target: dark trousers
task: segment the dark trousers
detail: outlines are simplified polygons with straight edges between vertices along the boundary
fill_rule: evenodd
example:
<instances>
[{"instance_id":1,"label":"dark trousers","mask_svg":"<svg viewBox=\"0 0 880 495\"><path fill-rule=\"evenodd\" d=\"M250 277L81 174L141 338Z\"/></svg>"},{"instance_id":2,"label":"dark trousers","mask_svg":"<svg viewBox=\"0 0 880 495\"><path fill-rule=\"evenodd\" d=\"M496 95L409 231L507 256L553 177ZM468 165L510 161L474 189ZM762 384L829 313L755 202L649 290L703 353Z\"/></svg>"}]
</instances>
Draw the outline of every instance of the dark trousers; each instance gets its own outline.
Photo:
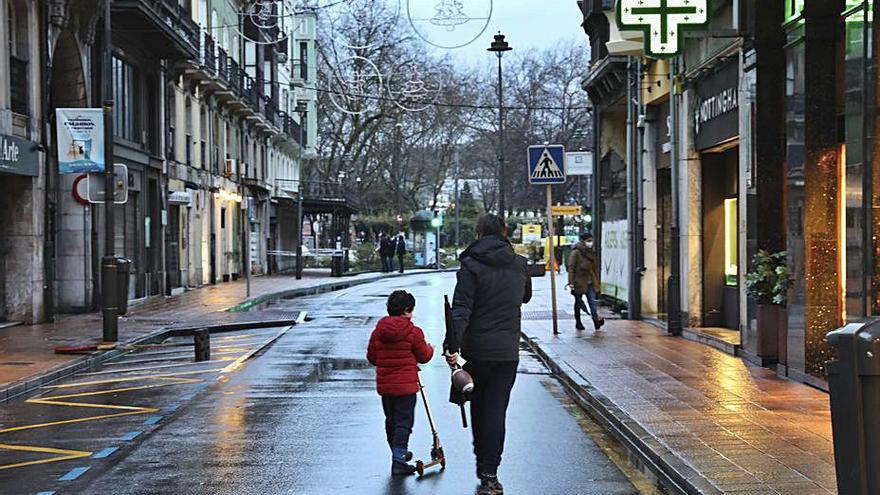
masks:
<instances>
[{"instance_id":1,"label":"dark trousers","mask_svg":"<svg viewBox=\"0 0 880 495\"><path fill-rule=\"evenodd\" d=\"M408 441L411 434L414 422L414 413L416 402L416 394L401 396L382 396L382 402L386 420L385 421L386 434L389 446L392 448L408 449Z\"/></svg>"},{"instance_id":2,"label":"dark trousers","mask_svg":"<svg viewBox=\"0 0 880 495\"><path fill-rule=\"evenodd\" d=\"M500 464L504 445L506 413L512 388L515 381L518 361L481 361L469 360L464 367L474 378L474 390L471 396L471 417L474 451L476 458L478 474L496 474Z\"/></svg>"},{"instance_id":3,"label":"dark trousers","mask_svg":"<svg viewBox=\"0 0 880 495\"><path fill-rule=\"evenodd\" d=\"M399 267L399 271L400 273L404 273L404 256L406 255L398 255Z\"/></svg>"},{"instance_id":4,"label":"dark trousers","mask_svg":"<svg viewBox=\"0 0 880 495\"><path fill-rule=\"evenodd\" d=\"M590 285L585 294L574 293L575 303L575 317L577 322L581 322L581 311L584 311L591 315L594 324L597 324L599 320L599 308L597 295L594 286ZM583 297L586 296L588 307L584 304Z\"/></svg>"},{"instance_id":5,"label":"dark trousers","mask_svg":"<svg viewBox=\"0 0 880 495\"><path fill-rule=\"evenodd\" d=\"M392 271L392 258L389 256L385 255L381 255L382 269L382 271L386 273Z\"/></svg>"}]
</instances>

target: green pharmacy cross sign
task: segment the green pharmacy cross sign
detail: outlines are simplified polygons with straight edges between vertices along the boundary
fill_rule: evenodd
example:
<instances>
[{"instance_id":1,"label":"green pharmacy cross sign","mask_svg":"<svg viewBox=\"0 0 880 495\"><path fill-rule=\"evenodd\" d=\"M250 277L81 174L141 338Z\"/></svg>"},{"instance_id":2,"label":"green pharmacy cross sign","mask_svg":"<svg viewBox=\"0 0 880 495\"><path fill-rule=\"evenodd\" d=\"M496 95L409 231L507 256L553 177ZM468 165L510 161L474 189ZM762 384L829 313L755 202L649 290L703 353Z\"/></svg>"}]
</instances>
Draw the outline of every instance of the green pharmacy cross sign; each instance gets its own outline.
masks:
<instances>
[{"instance_id":1,"label":"green pharmacy cross sign","mask_svg":"<svg viewBox=\"0 0 880 495\"><path fill-rule=\"evenodd\" d=\"M645 51L647 55L659 58L675 56L681 52L684 31L705 29L708 25L708 0L617 0L617 26L623 31L640 30L644 32L646 46Z\"/></svg>"}]
</instances>

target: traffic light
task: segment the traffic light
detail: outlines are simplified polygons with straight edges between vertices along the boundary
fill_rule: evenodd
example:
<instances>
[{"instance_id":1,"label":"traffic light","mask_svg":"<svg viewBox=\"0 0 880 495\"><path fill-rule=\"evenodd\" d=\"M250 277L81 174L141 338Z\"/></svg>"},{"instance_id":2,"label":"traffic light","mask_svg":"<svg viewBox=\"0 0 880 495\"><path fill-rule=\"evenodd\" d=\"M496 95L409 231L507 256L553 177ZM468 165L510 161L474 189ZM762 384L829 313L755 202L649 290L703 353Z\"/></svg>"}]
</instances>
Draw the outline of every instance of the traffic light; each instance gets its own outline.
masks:
<instances>
[{"instance_id":1,"label":"traffic light","mask_svg":"<svg viewBox=\"0 0 880 495\"><path fill-rule=\"evenodd\" d=\"M439 211L435 211L434 216L431 221L431 224L433 228L440 228L443 224L443 219L441 214Z\"/></svg>"}]
</instances>

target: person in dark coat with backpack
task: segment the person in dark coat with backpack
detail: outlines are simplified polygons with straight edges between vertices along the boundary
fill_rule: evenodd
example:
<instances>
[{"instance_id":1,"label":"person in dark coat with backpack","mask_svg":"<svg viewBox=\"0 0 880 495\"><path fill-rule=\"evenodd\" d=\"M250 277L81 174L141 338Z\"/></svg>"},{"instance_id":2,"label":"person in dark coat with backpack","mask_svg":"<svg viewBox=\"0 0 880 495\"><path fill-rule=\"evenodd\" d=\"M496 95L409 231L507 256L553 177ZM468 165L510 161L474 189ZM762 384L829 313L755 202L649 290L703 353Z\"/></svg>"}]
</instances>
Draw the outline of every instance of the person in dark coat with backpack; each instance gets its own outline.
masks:
<instances>
[{"instance_id":1,"label":"person in dark coat with backpack","mask_svg":"<svg viewBox=\"0 0 880 495\"><path fill-rule=\"evenodd\" d=\"M480 480L479 495L495 495L504 493L497 476L504 445L506 413L518 366L521 325L521 305L531 300L532 289L525 258L516 255L507 237L507 226L502 217L489 214L479 218L476 229L478 239L463 252L452 304L452 328L448 329L444 345L444 352L449 365L453 366L460 354L466 361L464 368L474 379L474 389L471 395L471 407L473 442L477 471Z\"/></svg>"},{"instance_id":2,"label":"person in dark coat with backpack","mask_svg":"<svg viewBox=\"0 0 880 495\"><path fill-rule=\"evenodd\" d=\"M605 322L599 315L598 295L601 291L601 284L593 235L586 233L581 236L581 240L573 249L568 262L568 285L575 300L574 305L577 330L585 330L581 317L581 310L588 312L592 318L595 330L599 331ZM585 295L590 309L582 302Z\"/></svg>"}]
</instances>

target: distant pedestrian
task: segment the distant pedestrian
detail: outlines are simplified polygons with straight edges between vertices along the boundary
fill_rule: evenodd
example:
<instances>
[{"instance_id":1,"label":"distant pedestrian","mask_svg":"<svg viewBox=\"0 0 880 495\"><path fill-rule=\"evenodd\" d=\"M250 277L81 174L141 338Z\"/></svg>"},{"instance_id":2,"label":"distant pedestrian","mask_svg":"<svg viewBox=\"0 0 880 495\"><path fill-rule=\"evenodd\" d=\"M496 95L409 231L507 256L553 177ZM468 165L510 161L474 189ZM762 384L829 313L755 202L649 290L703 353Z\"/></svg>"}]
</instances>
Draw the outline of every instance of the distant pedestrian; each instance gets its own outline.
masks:
<instances>
[{"instance_id":1,"label":"distant pedestrian","mask_svg":"<svg viewBox=\"0 0 880 495\"><path fill-rule=\"evenodd\" d=\"M506 413L518 366L521 325L521 305L531 300L532 289L525 258L516 255L507 236L507 225L502 217L490 214L479 217L476 228L477 240L460 255L461 266L458 273L452 306L453 326L447 332L444 347L447 363L451 366L456 362L460 353L466 361L464 368L474 379L474 389L471 395L472 432L477 474L480 479L479 495L495 495L504 493L497 476L504 445Z\"/></svg>"},{"instance_id":2,"label":"distant pedestrian","mask_svg":"<svg viewBox=\"0 0 880 495\"><path fill-rule=\"evenodd\" d=\"M396 237L394 244L394 253L397 257L399 262L399 273L404 273L404 261L406 253L407 253L406 242L403 232L400 232Z\"/></svg>"},{"instance_id":3,"label":"distant pedestrian","mask_svg":"<svg viewBox=\"0 0 880 495\"><path fill-rule=\"evenodd\" d=\"M429 362L434 355L434 346L426 342L423 331L411 322L416 300L411 294L401 290L396 290L387 299L388 316L381 319L370 337L367 353L368 362L377 367L376 376L377 392L381 396L385 417L386 437L392 452L392 476L412 475L417 469L408 462L412 459L412 453L408 451L408 442L413 427L416 396L419 390L418 365Z\"/></svg>"},{"instance_id":4,"label":"distant pedestrian","mask_svg":"<svg viewBox=\"0 0 880 495\"><path fill-rule=\"evenodd\" d=\"M606 323L599 315L598 295L601 291L601 282L599 273L596 253L592 234L587 233L581 235L580 242L576 244L568 260L568 285L574 298L576 325L576 330L585 330L581 318L581 310L588 312L592 318L595 330L599 330ZM582 299L585 295L589 306L589 310Z\"/></svg>"},{"instance_id":5,"label":"distant pedestrian","mask_svg":"<svg viewBox=\"0 0 880 495\"><path fill-rule=\"evenodd\" d=\"M383 273L390 273L393 269L393 260L394 248L391 240L388 235L383 232L380 236L378 251L381 259Z\"/></svg>"}]
</instances>

